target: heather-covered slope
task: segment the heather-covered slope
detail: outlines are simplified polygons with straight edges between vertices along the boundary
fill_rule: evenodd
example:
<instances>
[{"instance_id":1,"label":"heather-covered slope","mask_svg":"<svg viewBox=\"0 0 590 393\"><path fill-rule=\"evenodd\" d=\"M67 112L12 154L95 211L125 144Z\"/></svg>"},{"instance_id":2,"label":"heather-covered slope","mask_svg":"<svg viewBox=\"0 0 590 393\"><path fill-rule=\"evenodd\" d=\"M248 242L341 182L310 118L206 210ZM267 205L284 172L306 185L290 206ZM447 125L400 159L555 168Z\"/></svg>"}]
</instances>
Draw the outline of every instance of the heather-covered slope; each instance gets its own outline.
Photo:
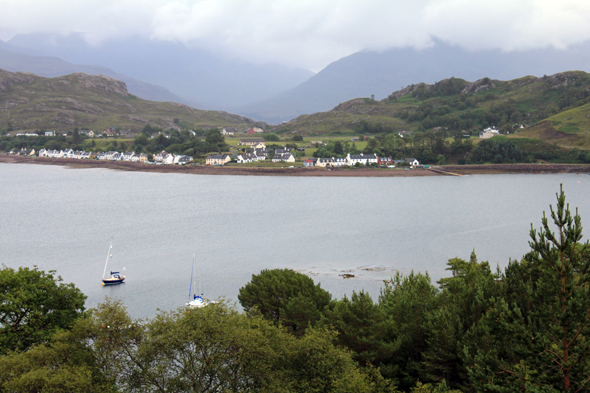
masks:
<instances>
[{"instance_id":1,"label":"heather-covered slope","mask_svg":"<svg viewBox=\"0 0 590 393\"><path fill-rule=\"evenodd\" d=\"M195 109L185 105L171 102L156 102L143 100L129 93L124 82L102 75L96 76L79 73L53 78L46 78L26 73L16 73L0 70L0 128L31 130L36 129L60 129L71 130L75 127L97 130L105 130L108 126L123 129L141 130L146 124L163 128L177 128L181 125L194 128L233 126L253 123L249 118L218 111L204 111Z\"/></svg>"}]
</instances>

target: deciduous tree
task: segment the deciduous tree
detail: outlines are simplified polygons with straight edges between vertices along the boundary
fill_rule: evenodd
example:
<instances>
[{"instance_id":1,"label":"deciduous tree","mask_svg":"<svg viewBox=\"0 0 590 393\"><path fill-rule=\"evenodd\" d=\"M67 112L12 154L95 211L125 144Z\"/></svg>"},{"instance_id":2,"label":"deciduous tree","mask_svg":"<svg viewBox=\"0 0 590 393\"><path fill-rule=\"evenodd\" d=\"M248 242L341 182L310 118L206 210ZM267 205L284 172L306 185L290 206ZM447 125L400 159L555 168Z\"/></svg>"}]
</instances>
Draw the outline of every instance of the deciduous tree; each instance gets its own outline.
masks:
<instances>
[{"instance_id":1,"label":"deciduous tree","mask_svg":"<svg viewBox=\"0 0 590 393\"><path fill-rule=\"evenodd\" d=\"M44 272L35 268L20 267L17 271L3 265L0 271L0 353L25 350L35 344L48 342L52 334L61 329L70 328L75 320L83 313L86 296L72 284L61 283L61 276L55 276L55 271Z\"/></svg>"},{"instance_id":2,"label":"deciduous tree","mask_svg":"<svg viewBox=\"0 0 590 393\"><path fill-rule=\"evenodd\" d=\"M308 324L312 324L320 319L320 314L331 301L331 295L320 287L320 284L315 284L311 278L303 274L287 269L278 269L268 270L264 269L260 274L252 276L252 280L240 289L238 298L242 306L247 311L255 310L267 318L288 327L293 333L303 334Z\"/></svg>"}]
</instances>

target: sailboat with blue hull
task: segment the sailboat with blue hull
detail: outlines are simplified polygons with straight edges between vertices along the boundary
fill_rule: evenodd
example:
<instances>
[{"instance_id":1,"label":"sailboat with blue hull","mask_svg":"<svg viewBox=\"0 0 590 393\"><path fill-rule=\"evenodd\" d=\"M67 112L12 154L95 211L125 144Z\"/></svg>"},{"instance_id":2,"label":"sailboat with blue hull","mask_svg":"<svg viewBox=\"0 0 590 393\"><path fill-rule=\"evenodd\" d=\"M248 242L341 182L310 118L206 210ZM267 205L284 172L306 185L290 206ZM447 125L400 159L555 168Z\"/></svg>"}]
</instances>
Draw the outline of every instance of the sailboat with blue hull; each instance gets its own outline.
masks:
<instances>
[{"instance_id":1,"label":"sailboat with blue hull","mask_svg":"<svg viewBox=\"0 0 590 393\"><path fill-rule=\"evenodd\" d=\"M104 271L103 270L102 286L111 285L115 285L124 283L125 276L120 274L120 272L116 271L110 271L110 277L105 278L106 273L108 264L110 258L112 264L112 237L111 239L107 255L107 259L106 259Z\"/></svg>"},{"instance_id":2,"label":"sailboat with blue hull","mask_svg":"<svg viewBox=\"0 0 590 393\"><path fill-rule=\"evenodd\" d=\"M188 301L185 305L189 308L202 308L208 305L208 303L203 296L201 292L201 279L200 268L199 271L199 296L197 293L193 293L194 280L195 262L195 256L194 254L191 275L191 280L189 286L189 296Z\"/></svg>"}]
</instances>

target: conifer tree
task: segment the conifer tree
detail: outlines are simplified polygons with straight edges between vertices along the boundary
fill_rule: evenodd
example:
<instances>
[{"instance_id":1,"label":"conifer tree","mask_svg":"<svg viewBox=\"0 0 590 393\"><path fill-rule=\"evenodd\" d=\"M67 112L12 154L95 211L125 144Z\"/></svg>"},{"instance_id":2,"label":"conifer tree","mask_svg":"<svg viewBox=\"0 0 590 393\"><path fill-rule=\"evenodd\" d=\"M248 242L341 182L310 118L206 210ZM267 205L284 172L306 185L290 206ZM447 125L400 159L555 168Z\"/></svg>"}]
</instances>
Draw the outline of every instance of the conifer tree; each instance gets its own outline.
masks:
<instances>
[{"instance_id":1,"label":"conifer tree","mask_svg":"<svg viewBox=\"0 0 590 393\"><path fill-rule=\"evenodd\" d=\"M582 230L581 219L577 212L573 216L565 200L565 195L562 188L558 194L556 208L551 207L551 217L556 229L550 229L548 218L544 215L540 231L531 229L531 252L519 266L511 266L507 270L519 284L518 299L513 296L496 300L486 315L476 327L469 332L466 338L465 356L471 380L478 391L562 391L569 392L588 391L590 387L590 275L590 246L588 242L582 244Z\"/></svg>"}]
</instances>

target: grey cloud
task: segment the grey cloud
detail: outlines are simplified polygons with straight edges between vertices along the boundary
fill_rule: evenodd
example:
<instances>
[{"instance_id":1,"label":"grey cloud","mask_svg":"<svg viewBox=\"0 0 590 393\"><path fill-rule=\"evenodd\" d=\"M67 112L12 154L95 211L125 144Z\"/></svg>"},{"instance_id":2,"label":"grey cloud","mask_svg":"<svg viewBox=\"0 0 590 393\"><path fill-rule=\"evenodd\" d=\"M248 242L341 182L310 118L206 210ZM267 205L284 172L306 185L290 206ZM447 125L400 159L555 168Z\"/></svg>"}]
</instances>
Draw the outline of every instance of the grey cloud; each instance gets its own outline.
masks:
<instances>
[{"instance_id":1,"label":"grey cloud","mask_svg":"<svg viewBox=\"0 0 590 393\"><path fill-rule=\"evenodd\" d=\"M318 70L335 60L363 49L385 49L393 47L409 47L422 48L432 45L432 37L473 50L497 48L508 51L547 47L564 48L590 39L590 4L582 0L491 0L349 0L308 0L286 1L242 0L88 0L82 1L60 0L0 0L0 38L7 39L18 33L48 32L63 34L74 32L82 33L90 43L97 44L103 39L135 35L161 40L180 41L190 46L210 49L258 62L275 62Z\"/></svg>"}]
</instances>

